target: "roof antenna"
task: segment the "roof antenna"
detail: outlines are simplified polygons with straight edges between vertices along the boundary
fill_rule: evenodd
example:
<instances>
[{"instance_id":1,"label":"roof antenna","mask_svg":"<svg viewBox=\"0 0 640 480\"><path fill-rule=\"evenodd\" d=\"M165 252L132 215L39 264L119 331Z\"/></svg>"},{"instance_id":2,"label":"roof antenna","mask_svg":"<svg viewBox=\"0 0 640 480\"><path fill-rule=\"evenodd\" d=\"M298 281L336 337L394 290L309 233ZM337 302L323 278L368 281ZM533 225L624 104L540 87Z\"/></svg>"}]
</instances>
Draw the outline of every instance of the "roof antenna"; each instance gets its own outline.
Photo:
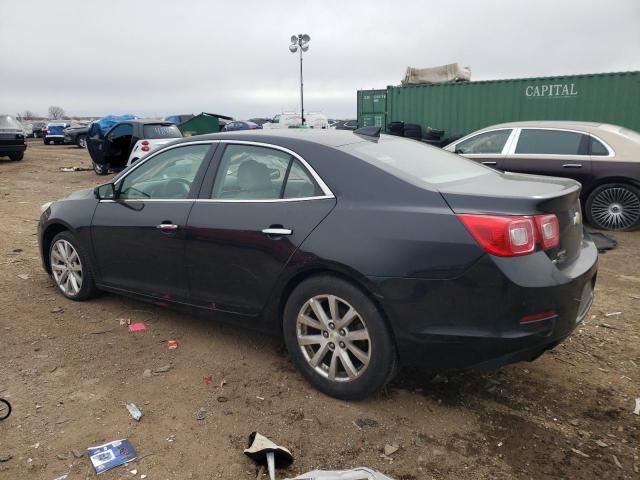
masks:
<instances>
[{"instance_id":1,"label":"roof antenna","mask_svg":"<svg viewBox=\"0 0 640 480\"><path fill-rule=\"evenodd\" d=\"M359 135L373 138L377 138L376 139L380 137L381 128L379 127L363 127L361 128L355 129L353 133Z\"/></svg>"}]
</instances>

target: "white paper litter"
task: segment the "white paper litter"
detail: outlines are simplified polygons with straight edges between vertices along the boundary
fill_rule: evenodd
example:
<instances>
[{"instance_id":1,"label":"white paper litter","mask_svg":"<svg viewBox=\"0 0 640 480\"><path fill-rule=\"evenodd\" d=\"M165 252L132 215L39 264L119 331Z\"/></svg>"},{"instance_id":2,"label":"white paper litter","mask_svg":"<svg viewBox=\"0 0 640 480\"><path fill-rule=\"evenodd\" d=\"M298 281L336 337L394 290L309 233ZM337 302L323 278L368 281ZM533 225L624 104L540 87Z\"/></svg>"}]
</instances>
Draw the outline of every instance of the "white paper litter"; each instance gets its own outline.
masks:
<instances>
[{"instance_id":1,"label":"white paper litter","mask_svg":"<svg viewBox=\"0 0 640 480\"><path fill-rule=\"evenodd\" d=\"M350 470L336 471L323 471L317 470L306 473L289 480L393 480L392 478L378 472L362 467L361 467Z\"/></svg>"}]
</instances>

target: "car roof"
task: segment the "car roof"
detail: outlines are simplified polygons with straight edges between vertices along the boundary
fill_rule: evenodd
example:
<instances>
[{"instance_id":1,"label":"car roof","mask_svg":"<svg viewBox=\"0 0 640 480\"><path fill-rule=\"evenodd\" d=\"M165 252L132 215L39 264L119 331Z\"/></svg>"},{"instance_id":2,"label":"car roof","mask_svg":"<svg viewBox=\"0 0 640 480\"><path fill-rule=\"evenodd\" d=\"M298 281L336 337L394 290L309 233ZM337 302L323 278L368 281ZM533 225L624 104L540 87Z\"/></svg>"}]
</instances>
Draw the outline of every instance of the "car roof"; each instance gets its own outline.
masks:
<instances>
[{"instance_id":1,"label":"car roof","mask_svg":"<svg viewBox=\"0 0 640 480\"><path fill-rule=\"evenodd\" d=\"M502 123L483 128L482 130L501 128L510 128L519 127L524 128L528 127L551 128L578 129L583 130L596 130L601 129L610 131L619 129L619 126L598 122L576 121L544 121L523 121Z\"/></svg>"},{"instance_id":2,"label":"car roof","mask_svg":"<svg viewBox=\"0 0 640 480\"><path fill-rule=\"evenodd\" d=\"M327 129L293 128L286 129L248 130L216 133L197 136L187 137L177 142L187 142L197 140L239 140L272 143L279 143L291 141L302 141L319 144L330 147L339 147L344 145L363 142L367 140L353 133L353 131L342 131Z\"/></svg>"}]
</instances>

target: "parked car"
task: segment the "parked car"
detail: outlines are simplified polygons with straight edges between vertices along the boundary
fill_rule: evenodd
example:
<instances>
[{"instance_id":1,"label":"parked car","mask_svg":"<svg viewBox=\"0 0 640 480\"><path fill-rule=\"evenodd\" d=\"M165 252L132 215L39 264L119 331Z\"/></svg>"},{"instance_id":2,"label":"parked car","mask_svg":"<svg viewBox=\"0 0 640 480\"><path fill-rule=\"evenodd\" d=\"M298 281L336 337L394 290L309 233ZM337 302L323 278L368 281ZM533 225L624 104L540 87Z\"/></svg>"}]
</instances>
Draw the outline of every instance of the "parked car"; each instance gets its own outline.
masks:
<instances>
[{"instance_id":1,"label":"parked car","mask_svg":"<svg viewBox=\"0 0 640 480\"><path fill-rule=\"evenodd\" d=\"M117 123L103 136L99 128L92 126L88 134L87 145L93 163L94 171L99 175L105 175L110 171L119 171L141 159L156 149L178 138L182 138L182 134L174 123L155 120L140 120L134 119Z\"/></svg>"},{"instance_id":2,"label":"parked car","mask_svg":"<svg viewBox=\"0 0 640 480\"><path fill-rule=\"evenodd\" d=\"M81 148L87 148L87 138L89 126L87 125L75 124L77 125L72 125L64 129L64 143L69 144L74 144Z\"/></svg>"},{"instance_id":3,"label":"parked car","mask_svg":"<svg viewBox=\"0 0 640 480\"><path fill-rule=\"evenodd\" d=\"M33 124L31 123L21 123L25 137L26 138L32 137L33 135Z\"/></svg>"},{"instance_id":4,"label":"parked car","mask_svg":"<svg viewBox=\"0 0 640 480\"><path fill-rule=\"evenodd\" d=\"M632 230L640 227L640 133L618 126L598 123L559 121L530 121L500 124L482 129L448 145L445 149L501 170L525 173L566 177L579 181L582 185L581 199L588 222L595 227L607 230Z\"/></svg>"},{"instance_id":5,"label":"parked car","mask_svg":"<svg viewBox=\"0 0 640 480\"><path fill-rule=\"evenodd\" d=\"M34 138L42 138L44 135L44 131L46 128L46 123L44 122L33 122L32 133Z\"/></svg>"},{"instance_id":6,"label":"parked car","mask_svg":"<svg viewBox=\"0 0 640 480\"><path fill-rule=\"evenodd\" d=\"M262 127L254 122L248 121L230 121L224 126L223 131L229 131L248 130L261 129Z\"/></svg>"},{"instance_id":7,"label":"parked car","mask_svg":"<svg viewBox=\"0 0 640 480\"><path fill-rule=\"evenodd\" d=\"M358 121L356 120L340 120L334 125L336 130L356 130L358 127Z\"/></svg>"},{"instance_id":8,"label":"parked car","mask_svg":"<svg viewBox=\"0 0 640 480\"><path fill-rule=\"evenodd\" d=\"M23 159L24 153L27 147L25 140L24 130L17 120L13 116L9 115L0 114L0 157L7 156L14 161L18 161Z\"/></svg>"},{"instance_id":9,"label":"parked car","mask_svg":"<svg viewBox=\"0 0 640 480\"><path fill-rule=\"evenodd\" d=\"M56 144L61 145L64 143L64 129L70 125L68 123L60 122L49 122L46 127L44 131L43 141L45 145L49 145L52 141Z\"/></svg>"},{"instance_id":10,"label":"parked car","mask_svg":"<svg viewBox=\"0 0 640 480\"><path fill-rule=\"evenodd\" d=\"M276 131L246 131L185 138L154 152L107 183L43 205L37 233L44 267L62 294L72 300L86 300L100 290L136 296L159 304L188 306L249 327L283 335L290 357L302 374L321 391L342 399L366 398L391 380L398 361L436 368L487 367L536 358L568 337L589 311L597 268L598 251L583 230L579 208L580 184L569 179L502 173L417 141L384 135L373 139L374 131L282 130Z\"/></svg>"}]
</instances>

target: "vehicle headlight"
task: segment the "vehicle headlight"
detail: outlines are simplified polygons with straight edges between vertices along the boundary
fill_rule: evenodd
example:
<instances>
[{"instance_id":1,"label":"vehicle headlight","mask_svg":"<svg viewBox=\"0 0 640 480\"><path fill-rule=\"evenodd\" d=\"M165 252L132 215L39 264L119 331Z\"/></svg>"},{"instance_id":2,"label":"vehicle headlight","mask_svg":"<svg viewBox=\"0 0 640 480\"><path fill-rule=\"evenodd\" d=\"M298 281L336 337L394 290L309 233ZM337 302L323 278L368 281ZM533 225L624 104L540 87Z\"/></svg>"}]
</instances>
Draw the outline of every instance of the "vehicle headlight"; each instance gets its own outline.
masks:
<instances>
[{"instance_id":1,"label":"vehicle headlight","mask_svg":"<svg viewBox=\"0 0 640 480\"><path fill-rule=\"evenodd\" d=\"M40 209L40 213L42 214L51 206L53 202L49 201L51 202L44 203L46 204L41 205Z\"/></svg>"}]
</instances>

